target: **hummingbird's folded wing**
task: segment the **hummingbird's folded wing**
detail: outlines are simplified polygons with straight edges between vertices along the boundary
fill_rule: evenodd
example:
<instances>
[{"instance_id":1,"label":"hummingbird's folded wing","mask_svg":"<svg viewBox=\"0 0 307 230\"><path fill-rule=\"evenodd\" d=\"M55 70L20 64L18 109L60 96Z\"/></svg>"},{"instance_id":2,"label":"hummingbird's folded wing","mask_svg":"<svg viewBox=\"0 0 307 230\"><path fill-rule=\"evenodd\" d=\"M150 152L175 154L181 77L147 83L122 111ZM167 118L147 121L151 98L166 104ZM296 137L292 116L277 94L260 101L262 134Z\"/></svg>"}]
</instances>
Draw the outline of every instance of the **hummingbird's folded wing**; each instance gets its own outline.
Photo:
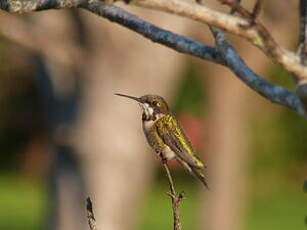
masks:
<instances>
[{"instance_id":1,"label":"hummingbird's folded wing","mask_svg":"<svg viewBox=\"0 0 307 230\"><path fill-rule=\"evenodd\" d=\"M159 122L159 120L156 124L157 131L159 135L164 142L176 155L178 157L182 160L190 165L190 166L198 168L204 168L204 164L198 158L195 154L193 149L189 141L183 132L175 118L168 116L167 118L166 116L167 121L162 122L164 121Z\"/></svg>"},{"instance_id":2,"label":"hummingbird's folded wing","mask_svg":"<svg viewBox=\"0 0 307 230\"><path fill-rule=\"evenodd\" d=\"M198 161L195 161L194 156L192 156L188 153L182 148L181 149L180 145L176 139L171 135L170 136L166 134L162 137L166 145L168 145L172 151L174 151L177 157L178 157L185 162L194 167L201 168L203 167L203 165L198 163Z\"/></svg>"}]
</instances>

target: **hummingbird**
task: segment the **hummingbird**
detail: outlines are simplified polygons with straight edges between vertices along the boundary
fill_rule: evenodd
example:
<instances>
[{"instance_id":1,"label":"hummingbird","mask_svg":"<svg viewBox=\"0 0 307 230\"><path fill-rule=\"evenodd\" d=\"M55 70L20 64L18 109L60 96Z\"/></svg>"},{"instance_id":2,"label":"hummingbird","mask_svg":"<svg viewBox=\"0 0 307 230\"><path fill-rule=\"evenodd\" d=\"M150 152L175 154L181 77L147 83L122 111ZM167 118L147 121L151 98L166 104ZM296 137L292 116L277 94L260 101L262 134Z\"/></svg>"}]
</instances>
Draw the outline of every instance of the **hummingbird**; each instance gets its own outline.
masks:
<instances>
[{"instance_id":1,"label":"hummingbird","mask_svg":"<svg viewBox=\"0 0 307 230\"><path fill-rule=\"evenodd\" d=\"M208 185L204 173L205 165L197 155L190 142L177 120L172 114L165 100L161 96L155 95L145 95L140 97L136 97L117 93L115 95L128 98L138 102L142 110L142 124L144 133L148 143L158 155L164 163L170 160L175 159L186 169L193 175L196 176L208 189Z\"/></svg>"}]
</instances>

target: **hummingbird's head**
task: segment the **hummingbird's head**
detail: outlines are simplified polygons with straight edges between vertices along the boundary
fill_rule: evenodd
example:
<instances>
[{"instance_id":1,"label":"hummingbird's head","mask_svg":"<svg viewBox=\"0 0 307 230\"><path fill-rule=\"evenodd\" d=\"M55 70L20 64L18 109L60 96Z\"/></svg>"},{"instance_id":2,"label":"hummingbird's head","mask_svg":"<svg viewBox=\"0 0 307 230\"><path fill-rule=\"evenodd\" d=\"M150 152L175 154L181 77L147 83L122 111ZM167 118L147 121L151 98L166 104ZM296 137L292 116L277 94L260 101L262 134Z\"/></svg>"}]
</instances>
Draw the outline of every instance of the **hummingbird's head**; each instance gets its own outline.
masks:
<instances>
[{"instance_id":1,"label":"hummingbird's head","mask_svg":"<svg viewBox=\"0 0 307 230\"><path fill-rule=\"evenodd\" d=\"M142 119L146 121L153 120L153 121L169 113L169 109L167 104L165 100L160 96L156 95L145 95L141 97L136 97L120 94L114 94L116 95L126 97L134 100L138 102L142 109L143 113L142 115Z\"/></svg>"}]
</instances>

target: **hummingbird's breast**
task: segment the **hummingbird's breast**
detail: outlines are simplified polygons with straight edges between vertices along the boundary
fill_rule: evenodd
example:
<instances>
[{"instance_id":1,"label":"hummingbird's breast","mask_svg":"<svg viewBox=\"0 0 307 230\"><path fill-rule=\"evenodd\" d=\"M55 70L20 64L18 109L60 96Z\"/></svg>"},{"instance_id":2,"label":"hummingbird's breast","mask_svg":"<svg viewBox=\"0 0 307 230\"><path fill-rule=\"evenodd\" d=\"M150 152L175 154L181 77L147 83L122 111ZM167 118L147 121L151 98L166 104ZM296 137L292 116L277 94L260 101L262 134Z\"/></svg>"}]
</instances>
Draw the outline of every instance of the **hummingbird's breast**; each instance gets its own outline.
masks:
<instances>
[{"instance_id":1,"label":"hummingbird's breast","mask_svg":"<svg viewBox=\"0 0 307 230\"><path fill-rule=\"evenodd\" d=\"M166 145L160 136L157 130L156 126L156 122L164 116L157 116L160 117L154 120L148 120L150 121L143 120L143 130L146 138L150 146L154 149L156 153L162 153L166 159L172 159L175 157L175 153Z\"/></svg>"},{"instance_id":2,"label":"hummingbird's breast","mask_svg":"<svg viewBox=\"0 0 307 230\"><path fill-rule=\"evenodd\" d=\"M149 131L153 128L156 121L157 120L150 120L148 121L144 120L143 123L143 130L145 134L149 132L151 132Z\"/></svg>"},{"instance_id":3,"label":"hummingbird's breast","mask_svg":"<svg viewBox=\"0 0 307 230\"><path fill-rule=\"evenodd\" d=\"M161 119L164 115L162 114L155 114L157 115L150 117L152 118L148 120L144 119L146 120L143 120L143 130L145 134L151 131L157 121Z\"/></svg>"}]
</instances>

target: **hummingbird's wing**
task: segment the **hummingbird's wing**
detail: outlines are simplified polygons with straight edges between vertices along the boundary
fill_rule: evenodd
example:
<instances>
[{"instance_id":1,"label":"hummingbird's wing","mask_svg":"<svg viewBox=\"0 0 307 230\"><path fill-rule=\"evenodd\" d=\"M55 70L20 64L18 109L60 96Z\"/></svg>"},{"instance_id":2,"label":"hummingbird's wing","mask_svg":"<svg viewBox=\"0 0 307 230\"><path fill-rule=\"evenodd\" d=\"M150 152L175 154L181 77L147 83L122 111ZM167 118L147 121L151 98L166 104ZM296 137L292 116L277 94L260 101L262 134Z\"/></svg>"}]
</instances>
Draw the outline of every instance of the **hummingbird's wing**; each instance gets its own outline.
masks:
<instances>
[{"instance_id":1,"label":"hummingbird's wing","mask_svg":"<svg viewBox=\"0 0 307 230\"><path fill-rule=\"evenodd\" d=\"M191 144L176 120L172 115L166 115L163 117L155 123L157 130L157 131L159 135L163 141L176 155L178 157L185 162L191 166L197 168L203 168L205 167L202 161L198 158L193 149Z\"/></svg>"}]
</instances>

